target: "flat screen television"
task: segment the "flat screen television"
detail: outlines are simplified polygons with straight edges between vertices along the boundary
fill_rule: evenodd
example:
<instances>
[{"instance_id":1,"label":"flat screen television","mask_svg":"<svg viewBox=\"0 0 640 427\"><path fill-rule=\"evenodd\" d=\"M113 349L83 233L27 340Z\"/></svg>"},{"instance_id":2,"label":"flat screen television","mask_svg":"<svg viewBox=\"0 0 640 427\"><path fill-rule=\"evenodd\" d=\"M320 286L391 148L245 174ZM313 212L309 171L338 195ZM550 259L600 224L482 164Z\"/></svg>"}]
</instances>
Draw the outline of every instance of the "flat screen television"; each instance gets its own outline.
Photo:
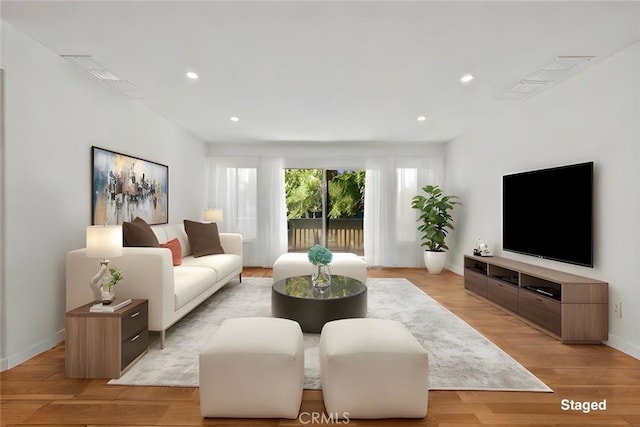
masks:
<instances>
[{"instance_id":1,"label":"flat screen television","mask_svg":"<svg viewBox=\"0 0 640 427\"><path fill-rule=\"evenodd\" d=\"M577 164L506 175L503 176L503 250L584 266L593 267L593 162Z\"/></svg>"}]
</instances>

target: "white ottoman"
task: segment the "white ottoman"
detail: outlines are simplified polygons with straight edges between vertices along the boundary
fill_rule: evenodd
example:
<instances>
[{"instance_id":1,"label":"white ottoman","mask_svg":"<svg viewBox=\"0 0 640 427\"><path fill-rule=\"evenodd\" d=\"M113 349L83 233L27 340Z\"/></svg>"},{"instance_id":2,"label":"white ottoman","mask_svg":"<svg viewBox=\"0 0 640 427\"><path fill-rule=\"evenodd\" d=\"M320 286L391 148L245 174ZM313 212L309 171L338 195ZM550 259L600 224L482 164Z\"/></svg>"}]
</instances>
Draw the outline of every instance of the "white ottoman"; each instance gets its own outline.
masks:
<instances>
[{"instance_id":1,"label":"white ottoman","mask_svg":"<svg viewBox=\"0 0 640 427\"><path fill-rule=\"evenodd\" d=\"M304 351L303 336L299 323L285 319L260 317L228 319L224 321L201 351L199 360L200 409L203 417L267 418L284 418L295 419L298 415L302 399L304 379Z\"/></svg>"},{"instance_id":2,"label":"white ottoman","mask_svg":"<svg viewBox=\"0 0 640 427\"><path fill-rule=\"evenodd\" d=\"M422 418L426 416L428 400L428 356L426 351L410 332L400 322L382 319L344 319L326 323L321 333L320 348L320 371L323 397L327 413L343 418Z\"/></svg>"},{"instance_id":3,"label":"white ottoman","mask_svg":"<svg viewBox=\"0 0 640 427\"><path fill-rule=\"evenodd\" d=\"M311 275L313 266L308 260L307 253L286 253L277 258L273 266L273 278L274 282L281 280L288 277ZM330 266L331 274L340 275L350 277L360 281L366 283L367 274L366 265L363 259L352 253L333 253L333 257Z\"/></svg>"}]
</instances>

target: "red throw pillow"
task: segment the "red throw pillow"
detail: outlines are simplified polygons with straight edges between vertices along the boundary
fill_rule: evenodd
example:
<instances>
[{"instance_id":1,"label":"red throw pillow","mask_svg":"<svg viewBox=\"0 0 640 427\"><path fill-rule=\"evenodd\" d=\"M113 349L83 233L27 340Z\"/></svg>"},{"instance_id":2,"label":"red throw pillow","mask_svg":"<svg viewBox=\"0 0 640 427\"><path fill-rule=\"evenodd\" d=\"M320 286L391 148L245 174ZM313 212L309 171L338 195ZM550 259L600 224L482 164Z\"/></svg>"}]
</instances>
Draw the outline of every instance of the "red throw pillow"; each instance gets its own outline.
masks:
<instances>
[{"instance_id":1,"label":"red throw pillow","mask_svg":"<svg viewBox=\"0 0 640 427\"><path fill-rule=\"evenodd\" d=\"M180 242L177 238L173 239L160 245L161 248L166 248L170 249L172 253L173 265L178 266L182 264L182 250Z\"/></svg>"}]
</instances>

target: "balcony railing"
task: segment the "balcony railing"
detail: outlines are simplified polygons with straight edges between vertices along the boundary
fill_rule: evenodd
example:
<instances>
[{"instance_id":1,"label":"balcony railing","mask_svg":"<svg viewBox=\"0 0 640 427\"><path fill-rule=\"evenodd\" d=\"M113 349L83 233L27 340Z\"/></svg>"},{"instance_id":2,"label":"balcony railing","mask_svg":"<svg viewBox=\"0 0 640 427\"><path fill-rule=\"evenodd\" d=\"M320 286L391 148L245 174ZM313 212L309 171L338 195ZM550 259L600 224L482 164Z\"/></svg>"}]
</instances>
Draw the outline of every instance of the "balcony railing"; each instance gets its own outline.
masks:
<instances>
[{"instance_id":1,"label":"balcony railing","mask_svg":"<svg viewBox=\"0 0 640 427\"><path fill-rule=\"evenodd\" d=\"M364 255L364 245L363 222L362 218L340 218L338 219L329 219L327 234L327 246L331 251L350 252L359 255ZM288 228L289 252L302 252L307 250L313 245L321 243L322 224L323 218L301 218L288 220Z\"/></svg>"}]
</instances>

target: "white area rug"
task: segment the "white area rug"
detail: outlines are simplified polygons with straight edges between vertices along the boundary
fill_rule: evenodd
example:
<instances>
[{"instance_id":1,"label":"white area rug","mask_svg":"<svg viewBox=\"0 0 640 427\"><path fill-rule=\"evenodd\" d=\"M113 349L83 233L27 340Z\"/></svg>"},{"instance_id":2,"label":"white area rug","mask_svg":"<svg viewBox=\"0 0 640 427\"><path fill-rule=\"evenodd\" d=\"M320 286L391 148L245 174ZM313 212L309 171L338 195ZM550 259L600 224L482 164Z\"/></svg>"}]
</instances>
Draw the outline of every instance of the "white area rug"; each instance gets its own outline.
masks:
<instances>
[{"instance_id":1,"label":"white area rug","mask_svg":"<svg viewBox=\"0 0 640 427\"><path fill-rule=\"evenodd\" d=\"M430 390L475 390L552 392L552 390L508 355L463 321L405 279L368 279L368 317L399 320L407 327L429 352L429 372ZM224 319L234 317L271 316L271 278L245 278L242 284L232 281L171 328L167 333L165 350L160 350L158 338L151 345L148 353L118 380L110 380L109 384L129 385L198 386L198 352ZM318 348L319 334L305 334L305 389L319 389Z\"/></svg>"}]
</instances>

